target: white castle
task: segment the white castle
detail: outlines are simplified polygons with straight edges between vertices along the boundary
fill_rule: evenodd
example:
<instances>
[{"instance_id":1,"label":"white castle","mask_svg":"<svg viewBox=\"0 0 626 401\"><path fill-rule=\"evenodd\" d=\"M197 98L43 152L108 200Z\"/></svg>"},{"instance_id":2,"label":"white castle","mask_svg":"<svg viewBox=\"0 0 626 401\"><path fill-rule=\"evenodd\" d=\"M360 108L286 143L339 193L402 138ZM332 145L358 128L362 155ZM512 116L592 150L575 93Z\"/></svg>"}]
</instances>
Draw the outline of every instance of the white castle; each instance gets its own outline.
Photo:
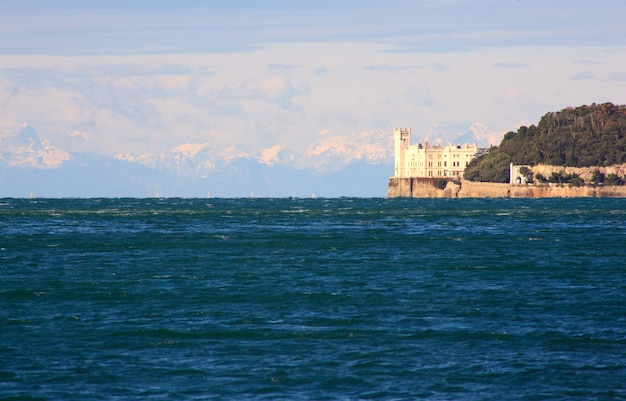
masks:
<instances>
[{"instance_id":1,"label":"white castle","mask_svg":"<svg viewBox=\"0 0 626 401\"><path fill-rule=\"evenodd\" d=\"M414 145L410 145L411 133L411 128L394 128L395 154L395 177L401 177L405 178L412 177L461 177L466 167L472 159L476 156L478 149L476 144L450 145L430 145L427 143Z\"/></svg>"}]
</instances>

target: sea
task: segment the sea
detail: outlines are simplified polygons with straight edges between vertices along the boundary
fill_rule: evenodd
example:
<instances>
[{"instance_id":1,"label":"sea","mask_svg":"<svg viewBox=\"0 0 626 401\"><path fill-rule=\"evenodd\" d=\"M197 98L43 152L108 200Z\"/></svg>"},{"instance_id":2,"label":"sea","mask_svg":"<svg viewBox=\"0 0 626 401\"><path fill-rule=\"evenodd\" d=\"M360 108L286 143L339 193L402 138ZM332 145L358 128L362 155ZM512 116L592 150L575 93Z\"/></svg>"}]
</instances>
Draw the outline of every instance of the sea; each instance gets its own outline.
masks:
<instances>
[{"instance_id":1,"label":"sea","mask_svg":"<svg viewBox=\"0 0 626 401\"><path fill-rule=\"evenodd\" d=\"M626 199L388 199L384 198L100 199L0 199L0 400L583 400L626 400Z\"/></svg>"}]
</instances>

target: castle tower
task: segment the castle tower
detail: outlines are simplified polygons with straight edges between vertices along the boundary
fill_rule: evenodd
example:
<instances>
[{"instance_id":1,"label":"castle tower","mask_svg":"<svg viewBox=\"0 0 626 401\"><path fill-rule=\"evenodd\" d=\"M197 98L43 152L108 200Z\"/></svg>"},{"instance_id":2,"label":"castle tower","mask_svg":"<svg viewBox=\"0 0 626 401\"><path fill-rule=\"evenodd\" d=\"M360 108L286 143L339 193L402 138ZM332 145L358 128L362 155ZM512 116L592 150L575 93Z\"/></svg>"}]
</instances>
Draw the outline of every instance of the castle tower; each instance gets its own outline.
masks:
<instances>
[{"instance_id":1,"label":"castle tower","mask_svg":"<svg viewBox=\"0 0 626 401\"><path fill-rule=\"evenodd\" d=\"M406 152L408 149L410 144L411 130L410 128L394 128L395 156L395 171L394 175L397 177L405 177L409 176L406 161Z\"/></svg>"}]
</instances>

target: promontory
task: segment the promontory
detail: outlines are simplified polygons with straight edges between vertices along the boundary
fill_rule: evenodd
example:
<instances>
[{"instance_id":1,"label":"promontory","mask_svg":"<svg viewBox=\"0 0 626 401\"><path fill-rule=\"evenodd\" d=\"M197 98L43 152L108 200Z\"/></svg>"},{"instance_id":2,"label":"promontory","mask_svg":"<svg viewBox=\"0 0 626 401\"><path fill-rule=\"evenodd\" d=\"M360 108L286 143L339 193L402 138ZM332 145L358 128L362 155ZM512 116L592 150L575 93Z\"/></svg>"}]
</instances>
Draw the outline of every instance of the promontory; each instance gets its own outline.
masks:
<instances>
[{"instance_id":1,"label":"promontory","mask_svg":"<svg viewBox=\"0 0 626 401\"><path fill-rule=\"evenodd\" d=\"M441 197L453 198L486 197L536 198L545 197L626 197L626 106L609 103L598 104L594 103L545 114L536 125L522 126L515 132L505 133L500 145L480 150L473 144L443 146L423 144L410 145L410 129L402 128L394 130L395 148L394 176L389 178L388 197Z\"/></svg>"}]
</instances>

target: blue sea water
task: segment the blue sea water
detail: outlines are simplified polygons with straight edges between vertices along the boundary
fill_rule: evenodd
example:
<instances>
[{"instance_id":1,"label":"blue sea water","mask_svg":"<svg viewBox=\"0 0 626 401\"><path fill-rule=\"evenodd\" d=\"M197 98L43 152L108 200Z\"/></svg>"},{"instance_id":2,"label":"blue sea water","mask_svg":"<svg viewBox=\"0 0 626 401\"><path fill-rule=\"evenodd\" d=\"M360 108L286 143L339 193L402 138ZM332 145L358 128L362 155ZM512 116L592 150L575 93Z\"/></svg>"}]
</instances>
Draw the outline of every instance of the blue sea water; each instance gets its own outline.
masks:
<instances>
[{"instance_id":1,"label":"blue sea water","mask_svg":"<svg viewBox=\"0 0 626 401\"><path fill-rule=\"evenodd\" d=\"M51 400L121 400L292 399L341 400L364 399L399 400L626 400L626 199L468 199L339 199L0 199L0 399Z\"/></svg>"}]
</instances>

